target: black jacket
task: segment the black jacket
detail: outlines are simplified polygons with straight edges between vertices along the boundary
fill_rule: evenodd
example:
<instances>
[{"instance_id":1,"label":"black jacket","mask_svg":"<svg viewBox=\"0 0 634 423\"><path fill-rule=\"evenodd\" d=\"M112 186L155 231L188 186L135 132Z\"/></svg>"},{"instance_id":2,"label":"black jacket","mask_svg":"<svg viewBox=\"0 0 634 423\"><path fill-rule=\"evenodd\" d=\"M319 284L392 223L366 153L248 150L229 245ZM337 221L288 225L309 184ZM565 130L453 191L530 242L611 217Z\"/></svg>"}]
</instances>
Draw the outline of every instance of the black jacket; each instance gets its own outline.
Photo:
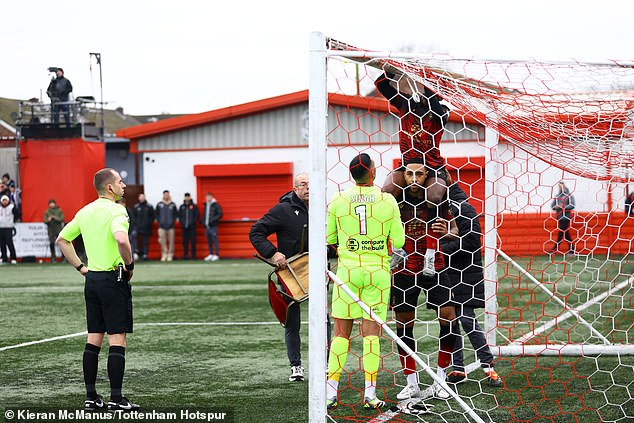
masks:
<instances>
[{"instance_id":1,"label":"black jacket","mask_svg":"<svg viewBox=\"0 0 634 423\"><path fill-rule=\"evenodd\" d=\"M52 101L69 101L69 95L73 90L71 82L63 76L51 80L47 90L47 94Z\"/></svg>"},{"instance_id":2,"label":"black jacket","mask_svg":"<svg viewBox=\"0 0 634 423\"><path fill-rule=\"evenodd\" d=\"M190 228L195 226L199 218L199 210L193 201L188 204L184 202L179 208L178 218L183 228Z\"/></svg>"},{"instance_id":3,"label":"black jacket","mask_svg":"<svg viewBox=\"0 0 634 423\"><path fill-rule=\"evenodd\" d=\"M223 214L222 208L216 200L212 202L206 202L203 209L203 213L201 217L201 224L205 227L213 227L217 226ZM209 207L209 212L207 211Z\"/></svg>"},{"instance_id":4,"label":"black jacket","mask_svg":"<svg viewBox=\"0 0 634 423\"><path fill-rule=\"evenodd\" d=\"M155 219L155 212L153 207L146 201L138 203L134 205L134 220L136 225L137 233L144 235L151 235L152 229L152 224Z\"/></svg>"},{"instance_id":5,"label":"black jacket","mask_svg":"<svg viewBox=\"0 0 634 423\"><path fill-rule=\"evenodd\" d=\"M298 253L308 251L308 209L304 202L300 200L292 190L280 197L280 202L272 208L251 227L249 238L253 246L262 257L269 259L278 251L288 258ZM277 234L278 248L274 246L268 238L273 233Z\"/></svg>"},{"instance_id":6,"label":"black jacket","mask_svg":"<svg viewBox=\"0 0 634 423\"><path fill-rule=\"evenodd\" d=\"M459 304L467 305L474 308L484 308L484 278L482 262L482 244L481 240L482 232L476 211L468 202L464 201L459 203L453 203L451 208L456 220L459 232L459 238L454 240L441 239L442 250L445 255L447 266L445 270L453 285L454 301Z\"/></svg>"},{"instance_id":7,"label":"black jacket","mask_svg":"<svg viewBox=\"0 0 634 423\"><path fill-rule=\"evenodd\" d=\"M178 217L178 208L174 202L167 203L161 200L157 205L155 210L156 218L158 222L161 229L172 229Z\"/></svg>"},{"instance_id":8,"label":"black jacket","mask_svg":"<svg viewBox=\"0 0 634 423\"><path fill-rule=\"evenodd\" d=\"M630 216L634 216L634 192L633 192L628 195L628 196L625 201L625 210Z\"/></svg>"}]
</instances>

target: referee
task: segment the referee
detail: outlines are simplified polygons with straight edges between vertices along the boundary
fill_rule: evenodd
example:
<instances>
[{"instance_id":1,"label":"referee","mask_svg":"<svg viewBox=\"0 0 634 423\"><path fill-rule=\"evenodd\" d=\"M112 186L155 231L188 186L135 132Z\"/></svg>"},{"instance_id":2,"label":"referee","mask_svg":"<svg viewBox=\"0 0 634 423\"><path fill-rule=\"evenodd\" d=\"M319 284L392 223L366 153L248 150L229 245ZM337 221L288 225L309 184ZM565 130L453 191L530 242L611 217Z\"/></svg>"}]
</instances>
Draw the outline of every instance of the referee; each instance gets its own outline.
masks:
<instances>
[{"instance_id":1,"label":"referee","mask_svg":"<svg viewBox=\"0 0 634 423\"><path fill-rule=\"evenodd\" d=\"M107 368L110 385L110 400L107 405L108 410L138 410L140 405L131 403L122 395L122 386L125 364L126 333L132 333L132 297L129 282L132 277L134 266L128 235L129 219L126 209L116 202L123 197L125 185L118 172L110 168L106 168L94 173L94 185L99 197L78 211L72 221L65 226L56 240L68 263L85 277L85 286L84 290L88 336L83 355L83 372L87 395L83 406L87 410L97 410L106 406L101 396L96 391L96 381L98 366L98 358L105 333L108 332L109 350ZM88 264L82 263L71 242L80 235L83 237Z\"/></svg>"}]
</instances>

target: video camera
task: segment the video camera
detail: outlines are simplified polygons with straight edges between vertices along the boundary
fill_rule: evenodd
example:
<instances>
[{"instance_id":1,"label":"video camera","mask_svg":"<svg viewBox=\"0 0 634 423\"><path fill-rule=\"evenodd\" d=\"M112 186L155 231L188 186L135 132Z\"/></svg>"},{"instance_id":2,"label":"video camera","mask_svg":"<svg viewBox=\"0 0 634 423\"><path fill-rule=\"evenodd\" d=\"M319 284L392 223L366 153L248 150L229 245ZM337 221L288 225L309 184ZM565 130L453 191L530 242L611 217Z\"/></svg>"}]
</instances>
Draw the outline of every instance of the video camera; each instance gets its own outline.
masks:
<instances>
[{"instance_id":1,"label":"video camera","mask_svg":"<svg viewBox=\"0 0 634 423\"><path fill-rule=\"evenodd\" d=\"M54 73L56 73L58 69L58 67L48 67L48 71Z\"/></svg>"}]
</instances>

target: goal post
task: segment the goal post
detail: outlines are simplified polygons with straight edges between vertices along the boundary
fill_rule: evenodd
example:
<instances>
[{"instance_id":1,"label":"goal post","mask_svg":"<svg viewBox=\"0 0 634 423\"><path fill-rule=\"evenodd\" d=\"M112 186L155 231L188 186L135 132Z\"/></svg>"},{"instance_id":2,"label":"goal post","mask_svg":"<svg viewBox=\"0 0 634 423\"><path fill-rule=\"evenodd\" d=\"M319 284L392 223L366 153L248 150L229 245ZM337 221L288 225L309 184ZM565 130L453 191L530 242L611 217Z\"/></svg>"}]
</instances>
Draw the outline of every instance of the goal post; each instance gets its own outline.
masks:
<instances>
[{"instance_id":1,"label":"goal post","mask_svg":"<svg viewBox=\"0 0 634 423\"><path fill-rule=\"evenodd\" d=\"M435 313L425 308L426 294L420 294L414 322L415 349L405 347L392 329L397 325L391 311L384 323L376 394L392 407L390 413L363 410L363 376L362 337L353 328L347 362L339 382L340 402L338 410L326 411L326 316L330 301L327 297L326 207L333 195L352 185L347 165L352 157L366 151L377 164L376 186L403 162L398 139L404 119L375 88L375 80L386 70L398 75L391 84L398 94L408 97L433 91L451 111L441 135L440 148L447 171L466 194L481 223L483 307L474 310L504 385L496 390L489 386L480 352L463 332L463 351L467 382L456 386L457 398L423 400L433 406L424 421L562 422L624 422L634 418L634 393L631 382L634 371L634 217L623 211L634 173L634 61L609 61L597 63L462 59L440 54L366 50L313 33L310 38L309 142L311 192L310 196L309 417L311 423L330 421L422 421L417 417L400 414L404 404L395 397L406 384L401 349L418 362L421 387L438 381L430 371L437 359L439 333Z\"/></svg>"}]
</instances>

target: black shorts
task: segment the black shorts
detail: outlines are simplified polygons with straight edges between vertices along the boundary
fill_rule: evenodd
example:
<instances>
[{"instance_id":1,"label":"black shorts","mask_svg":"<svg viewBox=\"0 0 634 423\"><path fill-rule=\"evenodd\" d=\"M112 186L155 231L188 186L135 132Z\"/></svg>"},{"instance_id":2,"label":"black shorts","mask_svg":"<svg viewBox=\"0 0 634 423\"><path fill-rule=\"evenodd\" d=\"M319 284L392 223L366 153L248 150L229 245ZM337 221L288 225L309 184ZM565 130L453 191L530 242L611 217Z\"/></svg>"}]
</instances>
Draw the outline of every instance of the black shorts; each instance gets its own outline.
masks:
<instances>
[{"instance_id":1,"label":"black shorts","mask_svg":"<svg viewBox=\"0 0 634 423\"><path fill-rule=\"evenodd\" d=\"M106 333L110 334L127 333L133 333L133 315L131 287L128 282L116 282L117 275L116 271L98 272L89 271L86 277L84 292L86 305L87 333Z\"/></svg>"},{"instance_id":2,"label":"black shorts","mask_svg":"<svg viewBox=\"0 0 634 423\"><path fill-rule=\"evenodd\" d=\"M421 290L425 290L426 300L426 308L436 310L440 307L449 306L455 306L451 289L451 282L448 276L445 272L441 272L431 277L427 277L420 274L414 276L398 272L393 275L393 282L391 290L390 303L393 310L399 312L403 312L414 311L418 304L418 300Z\"/></svg>"}]
</instances>

